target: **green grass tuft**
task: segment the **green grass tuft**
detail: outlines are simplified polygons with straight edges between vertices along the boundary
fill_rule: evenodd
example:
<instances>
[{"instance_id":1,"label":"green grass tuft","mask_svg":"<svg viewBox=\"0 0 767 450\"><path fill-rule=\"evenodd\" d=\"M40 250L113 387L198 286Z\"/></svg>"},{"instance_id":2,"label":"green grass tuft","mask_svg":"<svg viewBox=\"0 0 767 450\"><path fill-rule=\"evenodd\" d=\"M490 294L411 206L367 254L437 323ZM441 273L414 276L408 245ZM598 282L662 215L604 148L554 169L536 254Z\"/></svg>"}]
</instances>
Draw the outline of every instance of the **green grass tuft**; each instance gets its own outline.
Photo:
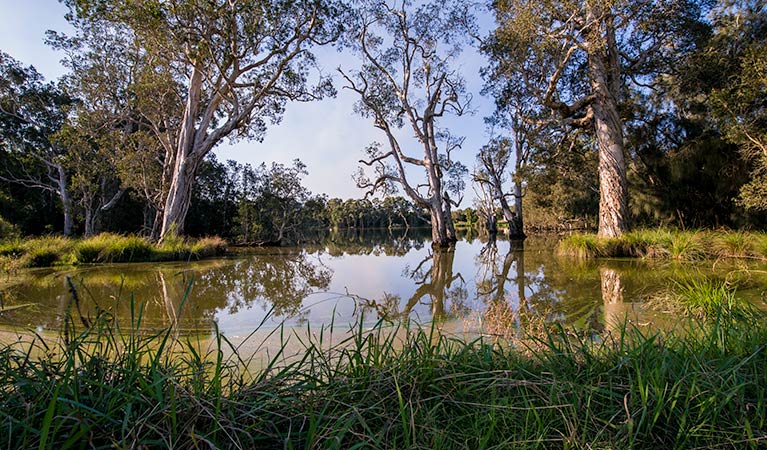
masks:
<instances>
[{"instance_id":1,"label":"green grass tuft","mask_svg":"<svg viewBox=\"0 0 767 450\"><path fill-rule=\"evenodd\" d=\"M767 234L762 233L723 231L672 231L659 229L657 230L639 230L628 232L617 238L607 239L591 234L579 234L566 237L560 242L557 251L560 255L582 258L609 257L629 257L686 260L714 259L723 257L742 258L767 258Z\"/></svg>"},{"instance_id":2,"label":"green grass tuft","mask_svg":"<svg viewBox=\"0 0 767 450\"><path fill-rule=\"evenodd\" d=\"M150 259L154 250L154 245L144 238L136 236L124 236L105 233L82 241L77 244L77 261L80 263L110 263L125 262L146 261Z\"/></svg>"},{"instance_id":3,"label":"green grass tuft","mask_svg":"<svg viewBox=\"0 0 767 450\"><path fill-rule=\"evenodd\" d=\"M758 240L752 234L741 232L725 232L718 235L714 243L715 249L722 257L742 258L756 256L758 253L754 244L758 244Z\"/></svg>"},{"instance_id":4,"label":"green grass tuft","mask_svg":"<svg viewBox=\"0 0 767 450\"><path fill-rule=\"evenodd\" d=\"M753 312L751 307L737 298L735 290L729 287L726 282L705 277L699 277L686 280L675 283L673 298L686 308L689 313L700 318L713 319L720 317L739 317L747 315Z\"/></svg>"},{"instance_id":5,"label":"green grass tuft","mask_svg":"<svg viewBox=\"0 0 767 450\"><path fill-rule=\"evenodd\" d=\"M93 237L81 240L75 240L62 237L49 237L7 242L0 244L0 264L6 270L13 270L28 267L45 267L62 264L117 263L124 262L166 261L200 258L222 255L226 252L227 244L223 239L216 237L208 237L195 240L173 237L159 245L139 236L104 233Z\"/></svg>"},{"instance_id":6,"label":"green grass tuft","mask_svg":"<svg viewBox=\"0 0 767 450\"><path fill-rule=\"evenodd\" d=\"M586 234L575 234L567 237L560 242L557 248L557 254L563 256L570 256L583 259L588 258L593 258L606 256L606 241L599 239L596 235Z\"/></svg>"}]
</instances>

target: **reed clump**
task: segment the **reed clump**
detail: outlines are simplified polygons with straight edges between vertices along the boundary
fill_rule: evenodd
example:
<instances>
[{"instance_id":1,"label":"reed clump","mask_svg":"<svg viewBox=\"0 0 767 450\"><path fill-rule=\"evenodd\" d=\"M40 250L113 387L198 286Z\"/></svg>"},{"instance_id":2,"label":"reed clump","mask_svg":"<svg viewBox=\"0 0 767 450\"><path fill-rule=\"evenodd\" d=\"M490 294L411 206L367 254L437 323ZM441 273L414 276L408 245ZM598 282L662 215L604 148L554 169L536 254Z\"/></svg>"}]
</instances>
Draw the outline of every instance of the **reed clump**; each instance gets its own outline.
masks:
<instances>
[{"instance_id":1,"label":"reed clump","mask_svg":"<svg viewBox=\"0 0 767 450\"><path fill-rule=\"evenodd\" d=\"M620 257L655 258L661 259L690 260L725 258L748 258L767 259L767 234L758 232L732 231L687 231L658 229L660 230L634 230L616 238L600 238L592 234L578 234L565 237L558 245L557 251L558 255L580 258Z\"/></svg>"},{"instance_id":2,"label":"reed clump","mask_svg":"<svg viewBox=\"0 0 767 450\"><path fill-rule=\"evenodd\" d=\"M307 333L282 331L285 340L299 339L303 350L287 359L284 346L271 354L264 367L253 373L247 360L218 332L207 354L189 338L174 339L172 330L151 334L139 333L140 311L130 330L120 329L106 313L87 328L76 329L72 320L56 346L37 340L0 346L0 447L9 448L129 447L134 448L615 448L763 448L767 440L767 326L764 316L732 320L690 321L687 332L676 336L648 334L624 325L619 333L596 340L552 325L544 335L527 338L527 351L483 339L467 342L439 334L436 327L401 328L381 322L369 329L358 323L343 340L331 346L325 340L334 330L323 328Z\"/></svg>"},{"instance_id":3,"label":"reed clump","mask_svg":"<svg viewBox=\"0 0 767 450\"><path fill-rule=\"evenodd\" d=\"M8 241L0 244L0 265L7 270L34 267L48 267L58 265L133 262L162 261L197 259L221 255L226 252L227 242L217 237L209 237L194 239L173 236L158 244L140 236L103 233L95 236L78 240L55 236Z\"/></svg>"}]
</instances>

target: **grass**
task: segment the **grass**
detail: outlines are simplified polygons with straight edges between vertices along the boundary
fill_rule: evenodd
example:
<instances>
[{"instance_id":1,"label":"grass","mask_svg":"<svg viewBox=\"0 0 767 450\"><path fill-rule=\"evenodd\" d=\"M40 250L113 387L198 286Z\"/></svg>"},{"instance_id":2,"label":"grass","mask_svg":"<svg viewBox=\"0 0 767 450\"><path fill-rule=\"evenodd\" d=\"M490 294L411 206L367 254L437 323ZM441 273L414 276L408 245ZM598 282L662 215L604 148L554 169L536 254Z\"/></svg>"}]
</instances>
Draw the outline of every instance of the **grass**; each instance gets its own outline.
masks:
<instances>
[{"instance_id":1,"label":"grass","mask_svg":"<svg viewBox=\"0 0 767 450\"><path fill-rule=\"evenodd\" d=\"M654 309L660 309L678 316L694 317L699 320L710 321L730 319L740 320L753 318L761 315L756 306L743 301L737 297L734 284L727 281L701 276L699 277L690 277L677 281L673 281L673 287L666 292L659 293L649 300L647 306Z\"/></svg>"},{"instance_id":2,"label":"grass","mask_svg":"<svg viewBox=\"0 0 767 450\"><path fill-rule=\"evenodd\" d=\"M659 229L657 230L639 230L628 232L617 238L600 238L592 234L577 234L565 237L560 243L557 249L557 254L579 258L616 257L630 257L687 260L726 258L750 258L767 259L767 233L732 231L684 231Z\"/></svg>"},{"instance_id":3,"label":"grass","mask_svg":"<svg viewBox=\"0 0 767 450\"><path fill-rule=\"evenodd\" d=\"M556 326L507 346L484 340L465 342L440 335L436 328L397 328L381 322L369 330L355 325L344 340L330 347L327 341L333 327L283 337L302 341L302 351L290 359L278 348L260 371L252 372L247 360L218 332L211 350L203 353L191 337L175 340L172 330L151 334L140 333L141 313L131 302L134 319L129 329L123 329L105 312L89 327L76 329L74 320L69 320L57 344L15 342L0 347L0 447L7 448L385 448L763 448L767 440L767 325L764 316L689 322L688 330L679 337L648 334L625 326L620 333L596 341Z\"/></svg>"},{"instance_id":4,"label":"grass","mask_svg":"<svg viewBox=\"0 0 767 450\"><path fill-rule=\"evenodd\" d=\"M76 264L134 262L185 260L209 257L226 253L227 242L217 237L207 237L194 240L173 236L158 244L138 236L104 233L93 237L77 240L60 237L47 237L10 241L0 244L0 267L8 271L21 268Z\"/></svg>"}]
</instances>

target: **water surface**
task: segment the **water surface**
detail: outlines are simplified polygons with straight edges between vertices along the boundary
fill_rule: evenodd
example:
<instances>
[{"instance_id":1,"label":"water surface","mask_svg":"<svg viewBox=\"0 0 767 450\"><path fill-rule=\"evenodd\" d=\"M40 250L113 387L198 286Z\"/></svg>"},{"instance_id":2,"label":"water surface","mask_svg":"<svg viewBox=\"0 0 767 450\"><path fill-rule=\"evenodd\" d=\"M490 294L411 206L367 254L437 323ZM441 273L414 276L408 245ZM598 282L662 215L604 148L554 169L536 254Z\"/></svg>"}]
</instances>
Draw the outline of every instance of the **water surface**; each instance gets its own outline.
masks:
<instances>
[{"instance_id":1,"label":"water surface","mask_svg":"<svg viewBox=\"0 0 767 450\"><path fill-rule=\"evenodd\" d=\"M257 329L266 332L284 324L287 328L335 324L339 328L363 319L367 326L382 318L395 319L406 317L425 323L435 319L457 333L502 335L521 328L531 321L557 322L600 332L627 318L639 326L664 327L677 319L656 308L646 308L646 300L669 289L677 279L706 276L736 281L740 296L757 302L765 288L765 263L752 261L682 262L629 260L578 261L555 257L556 236L530 237L523 243L464 235L452 251L433 251L424 232L400 232L356 233L329 236L320 243L297 247L255 249L225 258L189 262L103 265L77 268L33 270L5 276L2 282L0 326L4 330L34 329L39 333L57 332L68 316L77 322L93 320L101 309L110 311L125 328L141 318L143 330L172 328L179 333L211 334L216 327L235 342Z\"/></svg>"}]
</instances>

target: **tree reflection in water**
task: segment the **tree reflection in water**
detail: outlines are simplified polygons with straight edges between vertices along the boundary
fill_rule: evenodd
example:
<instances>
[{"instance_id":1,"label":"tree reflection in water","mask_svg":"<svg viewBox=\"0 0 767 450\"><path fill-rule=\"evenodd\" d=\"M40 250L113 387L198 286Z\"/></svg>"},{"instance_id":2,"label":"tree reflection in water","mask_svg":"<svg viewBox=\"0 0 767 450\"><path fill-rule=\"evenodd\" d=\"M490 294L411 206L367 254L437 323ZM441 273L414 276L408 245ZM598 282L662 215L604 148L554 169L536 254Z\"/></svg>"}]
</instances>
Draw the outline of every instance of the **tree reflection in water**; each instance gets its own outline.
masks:
<instances>
[{"instance_id":1,"label":"tree reflection in water","mask_svg":"<svg viewBox=\"0 0 767 450\"><path fill-rule=\"evenodd\" d=\"M303 300L312 293L324 291L329 287L333 274L332 270L322 264L319 258L313 257L303 250L297 249L272 249L269 253L251 256L237 260L225 270L206 275L211 278L205 280L209 290L229 294L226 307L230 315L257 304L266 310L271 309L275 317L297 317L301 311Z\"/></svg>"},{"instance_id":2,"label":"tree reflection in water","mask_svg":"<svg viewBox=\"0 0 767 450\"><path fill-rule=\"evenodd\" d=\"M430 308L430 318L436 321L463 315L469 309L467 305L468 294L463 277L460 273L454 273L453 267L455 256L455 248L435 249L413 268L407 267L403 270L403 275L413 280L416 290L402 306L402 296L385 292L380 300L357 299L364 310L373 310L380 317L392 320L409 316L417 304L428 304Z\"/></svg>"},{"instance_id":3,"label":"tree reflection in water","mask_svg":"<svg viewBox=\"0 0 767 450\"><path fill-rule=\"evenodd\" d=\"M624 288L620 272L615 269L607 267L600 267L599 269L601 280L601 285L604 313L604 323L607 331L615 331L625 319L624 302L623 293L624 295Z\"/></svg>"},{"instance_id":4,"label":"tree reflection in water","mask_svg":"<svg viewBox=\"0 0 767 450\"><path fill-rule=\"evenodd\" d=\"M475 259L478 270L475 278L477 297L485 303L482 319L482 332L492 335L508 337L521 332L523 325L523 316L529 320L535 314L535 310L527 300L525 289L527 285L525 269L524 241L507 241L509 245L508 250L503 258L499 257L496 239L492 235ZM511 283L511 288L507 287L507 283Z\"/></svg>"},{"instance_id":5,"label":"tree reflection in water","mask_svg":"<svg viewBox=\"0 0 767 450\"><path fill-rule=\"evenodd\" d=\"M222 259L185 262L90 266L26 272L16 283L0 291L0 325L50 330L61 329L73 299L65 280L69 277L80 296L80 307L85 318L92 320L100 310L107 310L129 327L135 311L142 311L142 329L153 330L171 327L182 332L210 332L215 322L227 333L245 333L260 324L271 310L271 325L285 319L290 327L305 319L316 325L358 319L360 311L370 310L367 321L375 315L392 319L422 315L416 319L457 319L450 326L502 335L517 334L535 326L557 322L569 327L599 332L624 319L625 314L641 313L641 306L631 306L668 285L668 279L680 276L674 266L649 266L643 261L575 261L554 256L555 238L530 238L523 244L514 241L477 239L457 242L455 250L430 252L427 238L411 229L408 233L384 230L378 233L350 233L347 240L335 234L304 247L251 249L239 255ZM354 293L374 300L352 301Z\"/></svg>"}]
</instances>

